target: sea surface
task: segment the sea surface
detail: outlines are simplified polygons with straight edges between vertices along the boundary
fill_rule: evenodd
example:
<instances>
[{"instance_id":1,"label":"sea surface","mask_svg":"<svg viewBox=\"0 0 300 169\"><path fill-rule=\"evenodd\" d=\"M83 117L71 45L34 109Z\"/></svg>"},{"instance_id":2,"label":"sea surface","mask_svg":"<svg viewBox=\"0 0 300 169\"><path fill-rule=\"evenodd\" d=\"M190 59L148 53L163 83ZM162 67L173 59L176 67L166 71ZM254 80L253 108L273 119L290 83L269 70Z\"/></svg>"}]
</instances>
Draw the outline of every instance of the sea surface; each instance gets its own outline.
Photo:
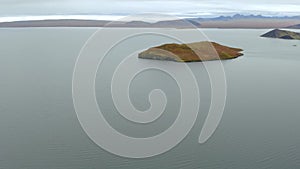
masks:
<instances>
[{"instance_id":1,"label":"sea surface","mask_svg":"<svg viewBox=\"0 0 300 169\"><path fill-rule=\"evenodd\" d=\"M183 141L171 150L158 156L142 159L133 159L120 157L103 150L92 141L83 130L78 120L74 109L72 95L72 77L77 57L81 49L88 39L96 30L95 28L19 28L17 29L0 29L0 168L7 169L118 169L154 169L158 168L171 169L222 169L226 168L231 169L293 169L300 168L300 41L262 38L258 37L269 30L235 29L203 29L199 30L173 29L161 29L162 33L174 32L186 35L192 43L201 40L210 40L226 45L243 49L244 56L233 60L222 61L226 76L227 86L227 98L223 117L217 129L210 139L204 144L198 144L198 138L208 111L211 99L211 87L208 74L202 63L188 63L198 83L201 97L199 114L195 124L191 131ZM167 37L148 34L127 39L118 44L107 56L98 71L95 90L99 107L113 128L124 134L134 137L143 137L152 136L164 131L173 123L177 116L180 105L180 92L175 80L166 73L156 70L150 70L138 75L132 82L130 89L130 98L134 106L141 111L149 108L148 95L151 90L159 88L165 92L168 102L163 116L154 122L146 125L136 124L125 119L119 114L112 101L110 90L110 79L116 66L131 52L166 43L175 42ZM133 29L117 28L124 32L141 32L141 29ZM200 39L196 36L199 32L208 39ZM159 61L141 60L142 64ZM142 31L153 32L154 29L143 29ZM102 38L109 38L110 34L105 34Z\"/></svg>"}]
</instances>

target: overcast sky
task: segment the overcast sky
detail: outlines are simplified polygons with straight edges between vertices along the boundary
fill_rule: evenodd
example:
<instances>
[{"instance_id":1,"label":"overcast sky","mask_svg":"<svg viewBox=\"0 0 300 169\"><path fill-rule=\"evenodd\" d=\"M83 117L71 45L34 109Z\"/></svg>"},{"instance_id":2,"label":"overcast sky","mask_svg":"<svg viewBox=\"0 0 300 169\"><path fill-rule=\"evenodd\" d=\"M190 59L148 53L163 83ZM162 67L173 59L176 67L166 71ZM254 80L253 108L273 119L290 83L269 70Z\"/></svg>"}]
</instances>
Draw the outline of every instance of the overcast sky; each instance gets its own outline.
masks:
<instances>
[{"instance_id":1,"label":"overcast sky","mask_svg":"<svg viewBox=\"0 0 300 169\"><path fill-rule=\"evenodd\" d=\"M42 0L0 0L0 16L33 15L39 15L72 14L113 14L118 15L128 14L151 13L153 12L158 13L171 14L179 16L192 15L207 16L226 15L230 15L235 13L248 14L279 15L300 15L300 0L225 0L169 0Z\"/></svg>"}]
</instances>

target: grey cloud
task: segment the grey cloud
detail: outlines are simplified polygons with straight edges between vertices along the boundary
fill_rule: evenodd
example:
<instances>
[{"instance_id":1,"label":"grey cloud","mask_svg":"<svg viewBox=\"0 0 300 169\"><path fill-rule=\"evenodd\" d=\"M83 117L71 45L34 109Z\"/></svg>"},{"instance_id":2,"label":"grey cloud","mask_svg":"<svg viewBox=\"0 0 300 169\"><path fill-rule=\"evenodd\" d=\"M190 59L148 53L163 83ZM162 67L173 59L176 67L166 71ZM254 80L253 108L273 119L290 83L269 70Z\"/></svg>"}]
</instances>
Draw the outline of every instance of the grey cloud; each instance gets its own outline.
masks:
<instances>
[{"instance_id":1,"label":"grey cloud","mask_svg":"<svg viewBox=\"0 0 300 169\"><path fill-rule=\"evenodd\" d=\"M235 0L189 0L185 1L177 0L101 0L48 0L43 1L39 0L0 0L0 16L29 15L65 14L117 14L121 13L132 14L149 12L170 13L179 13L183 14L192 13L209 13L218 14L239 13L278 14L294 14L292 15L300 14L300 0L288 0L284 1L280 0L249 0L245 1Z\"/></svg>"}]
</instances>

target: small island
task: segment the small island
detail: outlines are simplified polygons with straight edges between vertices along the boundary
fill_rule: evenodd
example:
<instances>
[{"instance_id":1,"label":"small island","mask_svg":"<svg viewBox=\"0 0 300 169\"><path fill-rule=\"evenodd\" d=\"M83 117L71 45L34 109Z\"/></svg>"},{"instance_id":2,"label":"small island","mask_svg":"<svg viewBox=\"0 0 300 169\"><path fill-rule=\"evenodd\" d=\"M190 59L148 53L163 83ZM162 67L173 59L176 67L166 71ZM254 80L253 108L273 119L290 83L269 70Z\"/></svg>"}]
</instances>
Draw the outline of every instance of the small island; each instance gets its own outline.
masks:
<instances>
[{"instance_id":1,"label":"small island","mask_svg":"<svg viewBox=\"0 0 300 169\"><path fill-rule=\"evenodd\" d=\"M244 51L241 49L224 46L214 42L202 41L204 42L198 42L187 44L165 44L160 46L154 47L151 48L139 54L138 58L144 59L165 60L169 61L184 62L198 62L214 60L223 60L236 58L243 55L241 52Z\"/></svg>"},{"instance_id":2,"label":"small island","mask_svg":"<svg viewBox=\"0 0 300 169\"><path fill-rule=\"evenodd\" d=\"M275 30L270 31L265 34L261 35L261 37L272 38L284 39L289 40L300 40L300 33L284 30L275 29Z\"/></svg>"}]
</instances>

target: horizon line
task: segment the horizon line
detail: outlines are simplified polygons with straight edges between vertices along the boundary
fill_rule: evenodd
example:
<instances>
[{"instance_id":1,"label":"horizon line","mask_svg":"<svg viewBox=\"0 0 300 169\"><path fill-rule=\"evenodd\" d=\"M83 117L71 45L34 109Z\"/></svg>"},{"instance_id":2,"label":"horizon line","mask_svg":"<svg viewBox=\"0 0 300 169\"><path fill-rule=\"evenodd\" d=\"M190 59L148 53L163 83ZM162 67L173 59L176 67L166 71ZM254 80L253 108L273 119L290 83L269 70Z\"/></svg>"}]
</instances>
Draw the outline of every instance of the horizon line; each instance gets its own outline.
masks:
<instances>
[{"instance_id":1,"label":"horizon line","mask_svg":"<svg viewBox=\"0 0 300 169\"><path fill-rule=\"evenodd\" d=\"M47 14L45 15L26 15L4 16L0 16L0 23L7 22L28 21L51 20L65 20L63 19L69 20L67 19L74 20L85 20L106 21L115 21L119 20L124 21L143 21L142 15L146 16L148 14L140 14L130 15L122 14L124 15L118 14ZM290 18L290 19L298 17L300 18L300 14L298 15L274 15L252 14L245 14L235 13L235 14L212 15L211 16L201 15L195 15L193 16L189 15L185 15L177 16L179 15L162 14L161 17L159 15L155 16L157 18L151 18L154 20L151 22L159 21L179 19L198 19L196 18L203 19L213 19L223 17L231 18L244 17L250 17L273 18L279 18L286 19ZM151 15L149 12L149 16ZM152 14L155 15L155 13ZM127 18L128 20L125 19Z\"/></svg>"}]
</instances>

